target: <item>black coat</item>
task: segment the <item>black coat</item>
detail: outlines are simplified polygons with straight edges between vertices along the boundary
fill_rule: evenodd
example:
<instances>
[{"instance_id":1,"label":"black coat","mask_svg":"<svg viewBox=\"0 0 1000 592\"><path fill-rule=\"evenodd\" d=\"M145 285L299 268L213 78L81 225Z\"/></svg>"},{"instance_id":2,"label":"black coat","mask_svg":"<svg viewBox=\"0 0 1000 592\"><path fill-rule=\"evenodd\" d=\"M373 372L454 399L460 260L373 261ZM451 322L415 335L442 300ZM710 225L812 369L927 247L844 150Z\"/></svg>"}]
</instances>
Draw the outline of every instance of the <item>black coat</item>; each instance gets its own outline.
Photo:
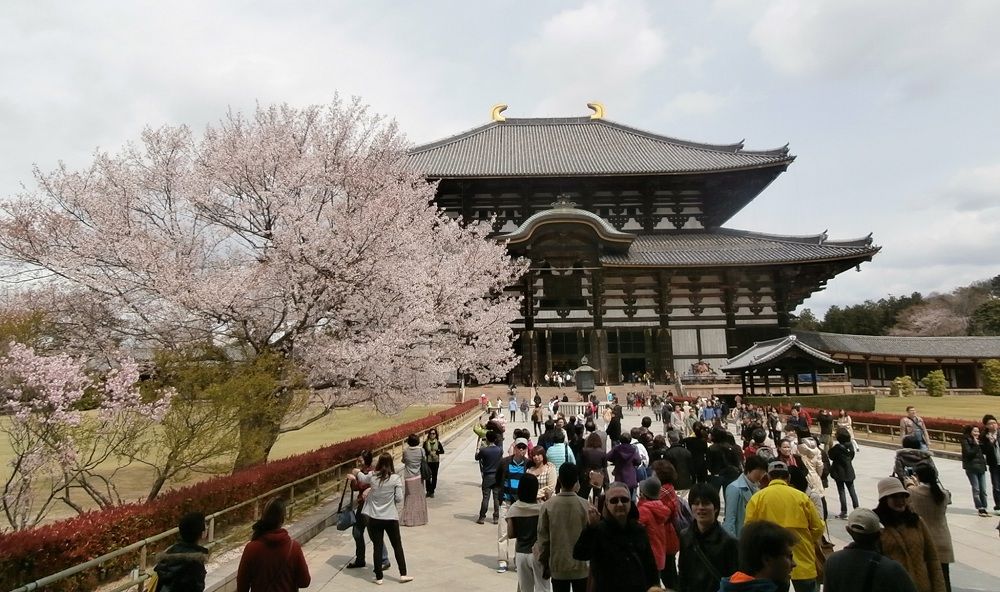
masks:
<instances>
[{"instance_id":1,"label":"black coat","mask_svg":"<svg viewBox=\"0 0 1000 592\"><path fill-rule=\"evenodd\" d=\"M962 466L963 470L979 473L984 473L987 469L986 459L981 446L978 442L967 437L963 437L962 442Z\"/></svg>"},{"instance_id":2,"label":"black coat","mask_svg":"<svg viewBox=\"0 0 1000 592\"><path fill-rule=\"evenodd\" d=\"M998 451L997 445L989 441L989 440L985 433L980 435L980 444L988 466L993 467L1000 465L1000 451ZM998 442L1000 442L1000 438L998 438Z\"/></svg>"},{"instance_id":3,"label":"black coat","mask_svg":"<svg viewBox=\"0 0 1000 592\"><path fill-rule=\"evenodd\" d=\"M589 561L593 585L592 592L644 592L659 583L659 575L645 528L631 517L623 526L613 519L605 518L599 522L588 526L580 535L573 549L573 558L580 561Z\"/></svg>"},{"instance_id":4,"label":"black coat","mask_svg":"<svg viewBox=\"0 0 1000 592\"><path fill-rule=\"evenodd\" d=\"M202 592L205 587L206 566L209 550L204 547L182 541L170 547L158 556L158 560L154 570L158 574L160 588L174 592Z\"/></svg>"},{"instance_id":5,"label":"black coat","mask_svg":"<svg viewBox=\"0 0 1000 592\"><path fill-rule=\"evenodd\" d=\"M830 475L835 481L852 482L857 478L852 463L855 456L855 451L852 442L844 444L838 442L829 449L828 455L831 463Z\"/></svg>"},{"instance_id":6,"label":"black coat","mask_svg":"<svg viewBox=\"0 0 1000 592\"><path fill-rule=\"evenodd\" d=\"M679 577L678 592L716 592L720 585L720 578L730 576L738 569L738 541L725 531L720 524L716 523L705 533L700 533L694 523L680 534L680 550L678 566ZM712 566L714 574L706 567L705 562L698 553L699 549Z\"/></svg>"}]
</instances>

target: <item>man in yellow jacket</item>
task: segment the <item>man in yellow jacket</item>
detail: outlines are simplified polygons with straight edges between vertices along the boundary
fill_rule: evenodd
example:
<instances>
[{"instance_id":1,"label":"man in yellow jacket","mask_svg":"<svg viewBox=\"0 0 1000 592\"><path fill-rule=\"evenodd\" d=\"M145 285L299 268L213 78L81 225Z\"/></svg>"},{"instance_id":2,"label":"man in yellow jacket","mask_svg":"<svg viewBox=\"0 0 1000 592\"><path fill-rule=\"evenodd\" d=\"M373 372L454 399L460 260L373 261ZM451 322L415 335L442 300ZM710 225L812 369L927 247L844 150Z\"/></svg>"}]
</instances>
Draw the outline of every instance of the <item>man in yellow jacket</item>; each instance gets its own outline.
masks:
<instances>
[{"instance_id":1,"label":"man in yellow jacket","mask_svg":"<svg viewBox=\"0 0 1000 592\"><path fill-rule=\"evenodd\" d=\"M815 548L824 531L824 523L815 506L806 494L790 486L788 482L789 474L788 466L780 461L773 461L767 466L770 479L768 486L753 494L746 508L744 524L761 520L773 522L792 531L798 540L793 549L795 567L791 574L792 582L795 592L815 592L817 588L817 574Z\"/></svg>"}]
</instances>

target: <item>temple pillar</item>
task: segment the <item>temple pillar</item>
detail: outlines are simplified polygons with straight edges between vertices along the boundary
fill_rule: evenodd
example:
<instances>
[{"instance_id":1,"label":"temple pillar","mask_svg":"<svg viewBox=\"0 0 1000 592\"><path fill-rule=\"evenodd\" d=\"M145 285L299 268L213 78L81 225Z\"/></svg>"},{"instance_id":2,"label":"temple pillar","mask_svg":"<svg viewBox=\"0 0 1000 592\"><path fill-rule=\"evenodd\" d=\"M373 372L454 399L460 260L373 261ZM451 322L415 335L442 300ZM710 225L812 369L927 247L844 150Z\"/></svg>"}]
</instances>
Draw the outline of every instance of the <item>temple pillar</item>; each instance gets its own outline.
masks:
<instances>
[{"instance_id":1,"label":"temple pillar","mask_svg":"<svg viewBox=\"0 0 1000 592\"><path fill-rule=\"evenodd\" d=\"M551 375L553 367L552 364L551 330L544 330L545 342L545 373L549 374Z\"/></svg>"}]
</instances>

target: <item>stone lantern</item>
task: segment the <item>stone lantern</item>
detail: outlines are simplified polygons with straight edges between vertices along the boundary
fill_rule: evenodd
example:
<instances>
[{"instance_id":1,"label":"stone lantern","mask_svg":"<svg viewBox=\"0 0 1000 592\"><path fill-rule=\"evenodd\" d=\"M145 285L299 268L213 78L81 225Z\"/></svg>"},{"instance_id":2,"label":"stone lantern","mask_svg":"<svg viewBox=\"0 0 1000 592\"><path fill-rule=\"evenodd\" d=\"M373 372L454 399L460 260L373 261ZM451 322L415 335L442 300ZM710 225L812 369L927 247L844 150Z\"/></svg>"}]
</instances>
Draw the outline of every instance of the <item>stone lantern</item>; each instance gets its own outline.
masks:
<instances>
[{"instance_id":1,"label":"stone lantern","mask_svg":"<svg viewBox=\"0 0 1000 592\"><path fill-rule=\"evenodd\" d=\"M589 401L590 394L595 390L595 378L597 370L588 365L588 360L585 355L581 360L581 365L574 372L574 380L576 392L581 396L581 401Z\"/></svg>"}]
</instances>

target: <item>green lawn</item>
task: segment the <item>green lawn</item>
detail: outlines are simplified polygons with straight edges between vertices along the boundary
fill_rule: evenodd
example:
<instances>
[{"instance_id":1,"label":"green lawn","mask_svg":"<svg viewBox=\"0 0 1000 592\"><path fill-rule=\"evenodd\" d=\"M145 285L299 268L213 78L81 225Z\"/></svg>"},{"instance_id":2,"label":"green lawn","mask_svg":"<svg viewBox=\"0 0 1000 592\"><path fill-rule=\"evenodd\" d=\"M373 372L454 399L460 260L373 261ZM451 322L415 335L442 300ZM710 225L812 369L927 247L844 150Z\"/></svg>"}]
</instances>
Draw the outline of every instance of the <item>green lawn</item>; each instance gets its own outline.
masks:
<instances>
[{"instance_id":1,"label":"green lawn","mask_svg":"<svg viewBox=\"0 0 1000 592\"><path fill-rule=\"evenodd\" d=\"M912 405L917 409L918 414L924 417L934 417L964 419L980 421L984 414L990 413L1000 417L1000 397L994 397L982 395L963 395L959 396L947 396L938 398L926 396L903 398L891 397L877 397L876 402L876 412L904 414L907 406Z\"/></svg>"},{"instance_id":2,"label":"green lawn","mask_svg":"<svg viewBox=\"0 0 1000 592\"><path fill-rule=\"evenodd\" d=\"M412 406L395 416L380 415L371 408L363 407L339 410L299 431L285 433L281 435L272 450L270 458L277 459L374 432L419 418L448 407L447 405ZM152 470L138 467L129 467L119 472L116 485L124 500L144 499L152 479ZM12 455L6 434L0 431L0 477L4 482L9 475ZM56 505L50 515L50 520L71 515L72 511L63 505ZM197 476L187 482L208 478L206 476ZM0 421L9 421L9 418L0 418Z\"/></svg>"}]
</instances>

